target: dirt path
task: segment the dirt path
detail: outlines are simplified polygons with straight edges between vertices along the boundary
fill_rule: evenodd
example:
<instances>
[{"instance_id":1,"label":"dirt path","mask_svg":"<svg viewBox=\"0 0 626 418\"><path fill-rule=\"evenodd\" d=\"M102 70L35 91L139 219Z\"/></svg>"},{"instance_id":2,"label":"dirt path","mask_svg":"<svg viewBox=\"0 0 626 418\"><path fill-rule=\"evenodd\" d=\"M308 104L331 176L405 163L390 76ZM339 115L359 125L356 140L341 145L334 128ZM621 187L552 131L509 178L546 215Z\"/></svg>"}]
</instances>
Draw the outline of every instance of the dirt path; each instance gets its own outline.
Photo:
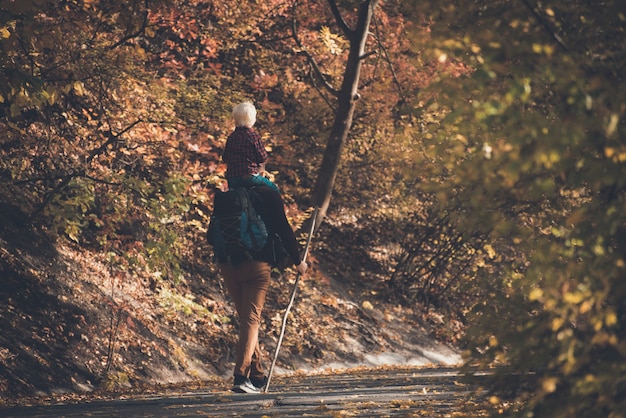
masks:
<instances>
[{"instance_id":1,"label":"dirt path","mask_svg":"<svg viewBox=\"0 0 626 418\"><path fill-rule=\"evenodd\" d=\"M110 400L84 401L78 403L0 408L0 417L160 417L224 417L228 416L247 417L299 417L305 415L311 417L347 417L351 416L386 417L396 416L416 417L477 416L484 415L481 406L482 398L474 392L476 388L461 382L461 375L453 368L406 368L402 369L365 369L309 376L276 376L273 380L269 393L255 395L231 393L220 387L218 391L207 389Z\"/></svg>"}]
</instances>

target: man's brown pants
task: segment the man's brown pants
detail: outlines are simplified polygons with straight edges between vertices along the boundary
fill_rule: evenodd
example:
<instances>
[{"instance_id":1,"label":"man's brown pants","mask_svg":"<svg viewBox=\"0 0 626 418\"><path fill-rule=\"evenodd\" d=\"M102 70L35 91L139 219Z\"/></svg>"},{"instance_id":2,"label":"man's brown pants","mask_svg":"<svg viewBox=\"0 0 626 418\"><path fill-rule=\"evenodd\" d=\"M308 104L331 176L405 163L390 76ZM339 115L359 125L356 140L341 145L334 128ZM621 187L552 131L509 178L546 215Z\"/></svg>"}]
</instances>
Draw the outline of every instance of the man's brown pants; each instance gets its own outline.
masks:
<instances>
[{"instance_id":1,"label":"man's brown pants","mask_svg":"<svg viewBox=\"0 0 626 418\"><path fill-rule=\"evenodd\" d=\"M246 261L241 264L235 266L225 263L220 265L225 284L236 308L240 321L239 337L236 349L236 360L234 374L252 378L261 378L265 375L261 360L261 354L258 341L258 336L262 311L270 282L271 268L268 263L259 261Z\"/></svg>"}]
</instances>

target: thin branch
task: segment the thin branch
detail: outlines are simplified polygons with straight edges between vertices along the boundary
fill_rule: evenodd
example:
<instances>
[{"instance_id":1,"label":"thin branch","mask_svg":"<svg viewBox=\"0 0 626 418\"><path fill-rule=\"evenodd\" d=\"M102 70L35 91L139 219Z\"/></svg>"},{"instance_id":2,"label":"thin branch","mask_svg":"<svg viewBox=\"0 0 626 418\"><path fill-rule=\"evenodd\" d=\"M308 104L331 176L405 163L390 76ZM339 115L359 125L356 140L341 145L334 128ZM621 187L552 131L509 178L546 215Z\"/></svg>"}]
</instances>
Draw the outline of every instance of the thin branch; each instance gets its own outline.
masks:
<instances>
[{"instance_id":1,"label":"thin branch","mask_svg":"<svg viewBox=\"0 0 626 418\"><path fill-rule=\"evenodd\" d=\"M296 16L296 9L299 3L296 1L293 6L292 18L292 36L298 48L297 54L305 56L310 66L321 82L324 88L334 96L337 97L339 94L339 90L335 89L326 79L324 75L319 66L311 54L306 50L298 36Z\"/></svg>"},{"instance_id":2,"label":"thin branch","mask_svg":"<svg viewBox=\"0 0 626 418\"><path fill-rule=\"evenodd\" d=\"M86 161L89 164L93 159L104 151L110 145L118 141L121 136L125 133L129 131L143 120L139 119L129 125L118 133L114 134L112 132L108 132L109 138L99 147L93 150L92 151Z\"/></svg>"},{"instance_id":3,"label":"thin branch","mask_svg":"<svg viewBox=\"0 0 626 418\"><path fill-rule=\"evenodd\" d=\"M315 60L309 52L305 50L301 50L298 54L300 55L304 55L307 59L311 68L321 82L323 87L331 94L336 97L339 95L340 91L332 86L326 79L325 75L323 73Z\"/></svg>"},{"instance_id":4,"label":"thin branch","mask_svg":"<svg viewBox=\"0 0 626 418\"><path fill-rule=\"evenodd\" d=\"M372 34L384 56L384 60L386 61L391 72L394 83L398 90L400 97L403 98L403 92L402 87L399 81L394 67L388 52L377 33ZM378 32L378 22L375 18L375 24L376 32Z\"/></svg>"},{"instance_id":5,"label":"thin branch","mask_svg":"<svg viewBox=\"0 0 626 418\"><path fill-rule=\"evenodd\" d=\"M86 170L84 168L75 172L68 173L65 177L62 178L60 183L47 193L43 200L31 214L29 218L33 219L39 215L43 210L52 200L55 196L69 184L72 179L79 177L86 177ZM118 133L108 132L109 138L102 144L98 147L94 149L86 159L85 165L89 164L94 158L106 150L108 146L118 141L121 136L142 121L139 119L128 126Z\"/></svg>"},{"instance_id":6,"label":"thin branch","mask_svg":"<svg viewBox=\"0 0 626 418\"><path fill-rule=\"evenodd\" d=\"M551 28L549 24L538 12L530 3L529 0L522 0L523 2L543 27L547 30L550 35L564 51L569 51L569 49L565 43L559 35Z\"/></svg>"},{"instance_id":7,"label":"thin branch","mask_svg":"<svg viewBox=\"0 0 626 418\"><path fill-rule=\"evenodd\" d=\"M355 31L351 29L347 24L343 18L335 0L328 0L329 5L337 23L340 28L350 40L353 36Z\"/></svg>"},{"instance_id":8,"label":"thin branch","mask_svg":"<svg viewBox=\"0 0 626 418\"><path fill-rule=\"evenodd\" d=\"M309 76L311 80L312 86L317 90L319 94L333 112L336 111L335 107L329 100L322 90L317 84L314 75L310 72L309 71Z\"/></svg>"},{"instance_id":9,"label":"thin branch","mask_svg":"<svg viewBox=\"0 0 626 418\"><path fill-rule=\"evenodd\" d=\"M144 8L143 19L141 26L134 32L128 34L123 37L117 42L108 48L110 49L114 49L120 46L128 40L134 38L138 36L144 32L147 26L148 20L148 1L150 0L145 0L144 4Z\"/></svg>"},{"instance_id":10,"label":"thin branch","mask_svg":"<svg viewBox=\"0 0 626 418\"><path fill-rule=\"evenodd\" d=\"M377 51L371 51L364 54L359 57L360 60L364 60L373 55L376 55L377 53Z\"/></svg>"}]
</instances>

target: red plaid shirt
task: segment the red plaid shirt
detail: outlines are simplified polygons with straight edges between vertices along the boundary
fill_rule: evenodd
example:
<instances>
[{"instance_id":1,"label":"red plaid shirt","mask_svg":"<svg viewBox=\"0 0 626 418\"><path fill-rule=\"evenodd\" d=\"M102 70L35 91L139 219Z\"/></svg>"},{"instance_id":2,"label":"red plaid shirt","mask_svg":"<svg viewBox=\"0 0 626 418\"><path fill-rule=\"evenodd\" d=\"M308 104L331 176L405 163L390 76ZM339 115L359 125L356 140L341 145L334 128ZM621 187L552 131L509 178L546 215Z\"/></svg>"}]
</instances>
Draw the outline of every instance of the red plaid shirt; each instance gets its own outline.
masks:
<instances>
[{"instance_id":1,"label":"red plaid shirt","mask_svg":"<svg viewBox=\"0 0 626 418\"><path fill-rule=\"evenodd\" d=\"M261 167L268 157L260 136L254 129L245 127L237 127L228 137L222 158L224 162L228 164L226 176L228 178L234 177L247 176L259 173Z\"/></svg>"}]
</instances>

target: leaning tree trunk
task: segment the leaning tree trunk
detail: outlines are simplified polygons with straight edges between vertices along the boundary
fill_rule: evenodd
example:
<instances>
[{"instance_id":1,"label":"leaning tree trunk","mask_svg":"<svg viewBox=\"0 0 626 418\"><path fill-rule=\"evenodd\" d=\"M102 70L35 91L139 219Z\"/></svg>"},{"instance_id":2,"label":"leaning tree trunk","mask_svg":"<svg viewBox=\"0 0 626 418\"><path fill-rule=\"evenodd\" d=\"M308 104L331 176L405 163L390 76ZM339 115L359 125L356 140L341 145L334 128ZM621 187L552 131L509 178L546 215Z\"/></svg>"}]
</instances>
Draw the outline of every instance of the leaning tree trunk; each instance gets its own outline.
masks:
<instances>
[{"instance_id":1,"label":"leaning tree trunk","mask_svg":"<svg viewBox=\"0 0 626 418\"><path fill-rule=\"evenodd\" d=\"M350 43L350 48L343 80L338 96L338 107L333 125L328 138L323 158L313 192L313 204L319 209L317 221L318 226L325 216L330 203L334 184L340 163L341 153L352 125L355 103L358 98L358 86L362 61L366 58L365 47L371 19L378 0L371 0L363 1L359 7L358 20L354 30L347 27L340 15L334 0L328 1L338 22L344 31Z\"/></svg>"}]
</instances>

